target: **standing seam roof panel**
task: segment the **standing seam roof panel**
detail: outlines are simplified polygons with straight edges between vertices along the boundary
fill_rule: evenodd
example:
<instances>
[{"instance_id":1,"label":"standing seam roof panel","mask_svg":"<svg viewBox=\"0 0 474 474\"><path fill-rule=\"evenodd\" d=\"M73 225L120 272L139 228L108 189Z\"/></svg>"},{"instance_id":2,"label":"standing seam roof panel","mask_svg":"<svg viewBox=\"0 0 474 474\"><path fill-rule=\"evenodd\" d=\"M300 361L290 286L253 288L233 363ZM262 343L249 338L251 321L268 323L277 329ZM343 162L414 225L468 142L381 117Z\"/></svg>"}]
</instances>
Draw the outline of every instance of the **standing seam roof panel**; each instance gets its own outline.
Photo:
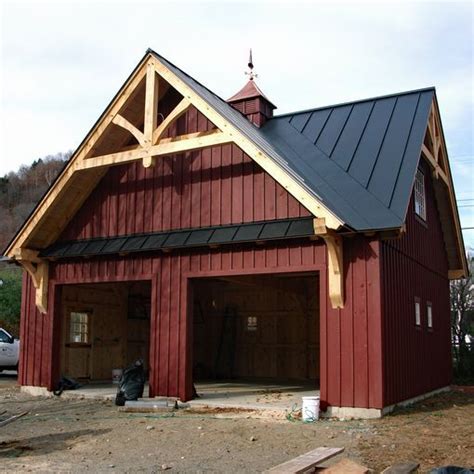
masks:
<instances>
[{"instance_id":1,"label":"standing seam roof panel","mask_svg":"<svg viewBox=\"0 0 474 474\"><path fill-rule=\"evenodd\" d=\"M308 139L315 143L324 127L331 113L332 109L323 109L325 110L317 111L313 112L308 122L302 132Z\"/></svg>"},{"instance_id":2,"label":"standing seam roof panel","mask_svg":"<svg viewBox=\"0 0 474 474\"><path fill-rule=\"evenodd\" d=\"M420 94L401 97L398 100L394 110L377 160L374 167L368 186L368 190L377 197L389 208L390 200L393 191L403 157L415 114Z\"/></svg>"},{"instance_id":3,"label":"standing seam roof panel","mask_svg":"<svg viewBox=\"0 0 474 474\"><path fill-rule=\"evenodd\" d=\"M409 203L415 175L419 160L411 159L411 156L420 156L420 143L423 143L432 102L434 93L431 91L421 93L411 132L407 144L404 157L397 178L390 202L390 207L399 217L404 218Z\"/></svg>"},{"instance_id":4,"label":"standing seam roof panel","mask_svg":"<svg viewBox=\"0 0 474 474\"><path fill-rule=\"evenodd\" d=\"M333 111L325 125L316 142L316 146L323 151L326 155L330 156L344 127L352 109L352 106L345 106L335 109Z\"/></svg>"},{"instance_id":5,"label":"standing seam roof panel","mask_svg":"<svg viewBox=\"0 0 474 474\"><path fill-rule=\"evenodd\" d=\"M396 101L395 97L378 101L375 103L371 114L349 169L349 174L365 187L367 185L379 152L385 132L388 126L390 119Z\"/></svg>"},{"instance_id":6,"label":"standing seam roof panel","mask_svg":"<svg viewBox=\"0 0 474 474\"><path fill-rule=\"evenodd\" d=\"M347 122L341 134L331 157L336 162L344 169L347 171L356 150L373 107L373 103L366 103L362 104L356 104L352 110Z\"/></svg>"}]
</instances>

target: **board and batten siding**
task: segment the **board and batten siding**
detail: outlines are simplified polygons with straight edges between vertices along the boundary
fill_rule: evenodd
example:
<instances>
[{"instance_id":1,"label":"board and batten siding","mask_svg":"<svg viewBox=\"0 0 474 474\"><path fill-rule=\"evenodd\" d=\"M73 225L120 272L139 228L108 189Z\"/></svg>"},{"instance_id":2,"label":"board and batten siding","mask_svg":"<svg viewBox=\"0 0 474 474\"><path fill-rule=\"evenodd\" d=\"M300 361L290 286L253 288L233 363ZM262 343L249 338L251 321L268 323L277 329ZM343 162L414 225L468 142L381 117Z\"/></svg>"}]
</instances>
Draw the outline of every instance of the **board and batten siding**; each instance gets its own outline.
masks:
<instances>
[{"instance_id":1,"label":"board and batten siding","mask_svg":"<svg viewBox=\"0 0 474 474\"><path fill-rule=\"evenodd\" d=\"M346 307L340 311L332 309L328 300L326 266L326 248L323 242L306 240L264 245L231 246L214 249L205 248L168 253L138 254L121 257L107 257L51 262L50 271L49 312L43 315L36 311L34 303L34 289L29 278L25 278L21 331L23 346L19 379L21 384L43 386L54 389L59 379L59 361L61 321L60 300L61 285L66 284L139 280L150 280L152 284L150 367L150 389L152 395L180 396L184 401L192 396L192 317L189 278L267 273L320 272L320 335L321 399L323 405L380 408L382 403L381 343L378 242L356 237L345 244L346 290Z\"/></svg>"},{"instance_id":2,"label":"board and batten siding","mask_svg":"<svg viewBox=\"0 0 474 474\"><path fill-rule=\"evenodd\" d=\"M110 168L106 174L58 239L64 241L78 239L163 231L174 229L211 226L297 217L310 216L309 212L275 180L235 145L228 144L182 154L157 158L155 167L145 168L139 161ZM181 133L190 133L209 129L208 122L192 107L182 121L187 125Z\"/></svg>"},{"instance_id":3,"label":"board and batten siding","mask_svg":"<svg viewBox=\"0 0 474 474\"><path fill-rule=\"evenodd\" d=\"M427 220L425 224L414 212L414 196L410 200L406 221L406 233L399 239L382 241L382 276L383 338L384 360L384 406L390 405L451 384L452 378L448 265L441 225L436 205L431 173L428 166L421 160L420 167L424 172ZM421 305L421 324L418 328L415 323L415 298L419 298ZM433 320L433 329L427 328L427 302L432 302Z\"/></svg>"}]
</instances>

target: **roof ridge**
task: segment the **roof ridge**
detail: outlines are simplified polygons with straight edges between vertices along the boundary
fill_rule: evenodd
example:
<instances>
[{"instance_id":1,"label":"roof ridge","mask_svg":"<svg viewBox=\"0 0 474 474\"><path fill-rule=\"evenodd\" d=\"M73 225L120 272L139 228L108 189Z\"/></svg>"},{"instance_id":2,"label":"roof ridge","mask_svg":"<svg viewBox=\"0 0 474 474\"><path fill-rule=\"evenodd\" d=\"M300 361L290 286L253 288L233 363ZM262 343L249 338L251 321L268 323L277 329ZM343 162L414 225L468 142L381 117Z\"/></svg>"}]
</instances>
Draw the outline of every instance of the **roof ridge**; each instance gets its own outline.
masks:
<instances>
[{"instance_id":1,"label":"roof ridge","mask_svg":"<svg viewBox=\"0 0 474 474\"><path fill-rule=\"evenodd\" d=\"M195 78L176 65L160 54L151 48L148 48L145 55L146 57L146 54L152 54L159 58L160 59L165 61L178 70L186 76L191 79L205 89L210 93L219 99L223 102L227 103L228 102L215 92L203 84Z\"/></svg>"},{"instance_id":2,"label":"roof ridge","mask_svg":"<svg viewBox=\"0 0 474 474\"><path fill-rule=\"evenodd\" d=\"M330 104L323 106L296 111L279 114L275 115L271 120L305 113L309 113L330 108L334 108L362 103L377 100L381 100L387 98L397 97L401 96L430 91L436 91L435 86L430 86L428 87L388 94L351 101L342 102L334 104Z\"/></svg>"}]
</instances>

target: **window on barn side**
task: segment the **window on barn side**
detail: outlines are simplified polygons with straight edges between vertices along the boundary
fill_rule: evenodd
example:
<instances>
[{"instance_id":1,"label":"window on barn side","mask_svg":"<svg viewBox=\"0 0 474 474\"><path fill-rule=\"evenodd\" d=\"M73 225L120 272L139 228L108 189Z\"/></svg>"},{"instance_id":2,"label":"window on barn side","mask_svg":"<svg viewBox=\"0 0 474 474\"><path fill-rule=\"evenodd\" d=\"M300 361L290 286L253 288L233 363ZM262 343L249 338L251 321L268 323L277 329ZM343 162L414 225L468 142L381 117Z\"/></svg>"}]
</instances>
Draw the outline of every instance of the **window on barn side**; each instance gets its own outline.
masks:
<instances>
[{"instance_id":1,"label":"window on barn side","mask_svg":"<svg viewBox=\"0 0 474 474\"><path fill-rule=\"evenodd\" d=\"M90 335L90 313L84 312L70 312L70 343L89 343Z\"/></svg>"},{"instance_id":2,"label":"window on barn side","mask_svg":"<svg viewBox=\"0 0 474 474\"><path fill-rule=\"evenodd\" d=\"M419 298L415 298L415 323L417 327L420 326L421 326L421 303Z\"/></svg>"},{"instance_id":3,"label":"window on barn side","mask_svg":"<svg viewBox=\"0 0 474 474\"><path fill-rule=\"evenodd\" d=\"M427 302L427 325L429 329L432 329L433 327L432 307L432 303L431 302Z\"/></svg>"},{"instance_id":4,"label":"window on barn side","mask_svg":"<svg viewBox=\"0 0 474 474\"><path fill-rule=\"evenodd\" d=\"M414 192L415 212L420 218L426 221L426 208L425 185L424 174L419 168L416 174L414 186Z\"/></svg>"},{"instance_id":5,"label":"window on barn side","mask_svg":"<svg viewBox=\"0 0 474 474\"><path fill-rule=\"evenodd\" d=\"M248 316L247 319L246 326L246 330L252 332L257 331L258 325L258 320L256 316Z\"/></svg>"}]
</instances>

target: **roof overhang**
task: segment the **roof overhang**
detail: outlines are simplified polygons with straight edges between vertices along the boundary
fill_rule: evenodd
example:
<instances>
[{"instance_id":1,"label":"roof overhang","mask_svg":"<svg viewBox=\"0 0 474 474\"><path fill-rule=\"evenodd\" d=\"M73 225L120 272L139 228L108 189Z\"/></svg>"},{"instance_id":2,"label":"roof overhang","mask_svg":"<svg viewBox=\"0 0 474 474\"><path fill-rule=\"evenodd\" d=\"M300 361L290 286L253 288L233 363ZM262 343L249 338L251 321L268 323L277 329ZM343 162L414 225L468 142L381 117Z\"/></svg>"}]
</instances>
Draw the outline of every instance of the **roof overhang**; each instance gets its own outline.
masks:
<instances>
[{"instance_id":1,"label":"roof overhang","mask_svg":"<svg viewBox=\"0 0 474 474\"><path fill-rule=\"evenodd\" d=\"M447 149L436 94L434 94L426 131L425 139L420 153L429 165L432 171L434 189L445 245L448 261L448 279L457 279L466 278L469 274L469 270L457 205L454 186L450 168Z\"/></svg>"}]
</instances>

